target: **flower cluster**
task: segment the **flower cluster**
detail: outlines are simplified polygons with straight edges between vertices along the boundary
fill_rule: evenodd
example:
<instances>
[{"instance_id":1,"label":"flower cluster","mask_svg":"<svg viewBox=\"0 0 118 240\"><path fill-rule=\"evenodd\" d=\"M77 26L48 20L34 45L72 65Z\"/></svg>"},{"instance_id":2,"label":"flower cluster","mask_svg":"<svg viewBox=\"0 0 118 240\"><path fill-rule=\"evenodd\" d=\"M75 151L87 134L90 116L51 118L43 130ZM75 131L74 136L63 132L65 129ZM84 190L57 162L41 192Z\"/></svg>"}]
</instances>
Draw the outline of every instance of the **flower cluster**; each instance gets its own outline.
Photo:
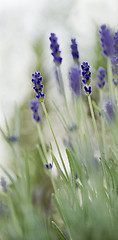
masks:
<instances>
[{"instance_id":1,"label":"flower cluster","mask_svg":"<svg viewBox=\"0 0 118 240\"><path fill-rule=\"evenodd\" d=\"M60 56L61 52L59 49L59 45L57 41L58 39L54 33L51 33L51 36L49 37L50 43L51 41L50 48L52 51L52 53L51 53L54 59L55 60L53 60L56 65L59 66L60 65L62 61L62 57Z\"/></svg>"},{"instance_id":2,"label":"flower cluster","mask_svg":"<svg viewBox=\"0 0 118 240\"><path fill-rule=\"evenodd\" d=\"M32 116L33 114L33 119L38 122L41 120L41 117L39 113L39 101L38 100L34 98L35 99L30 100L30 106L31 104L30 108L33 112L33 113Z\"/></svg>"},{"instance_id":3,"label":"flower cluster","mask_svg":"<svg viewBox=\"0 0 118 240\"><path fill-rule=\"evenodd\" d=\"M111 32L109 28L106 28L108 27L104 24L105 25L102 25L99 32L100 36L101 45L103 54L107 56L107 57L111 57L113 53L113 37Z\"/></svg>"},{"instance_id":4,"label":"flower cluster","mask_svg":"<svg viewBox=\"0 0 118 240\"><path fill-rule=\"evenodd\" d=\"M36 70L32 75L33 79L32 77L32 81L34 85L33 89L34 89L37 94L36 97L37 99L41 98L40 99L41 102L43 98L44 100L45 95L46 94L42 93L43 87L42 81L43 79L41 75L40 77L40 72L36 72Z\"/></svg>"},{"instance_id":5,"label":"flower cluster","mask_svg":"<svg viewBox=\"0 0 118 240\"><path fill-rule=\"evenodd\" d=\"M76 39L71 39L71 43L72 41L71 46L71 52L75 63L79 63L79 54L77 46Z\"/></svg>"},{"instance_id":6,"label":"flower cluster","mask_svg":"<svg viewBox=\"0 0 118 240\"><path fill-rule=\"evenodd\" d=\"M106 75L106 72L104 68L100 67L99 68L96 76L98 80L97 82L97 86L100 88L103 88L105 84L106 83L104 79L105 79Z\"/></svg>"},{"instance_id":7,"label":"flower cluster","mask_svg":"<svg viewBox=\"0 0 118 240\"><path fill-rule=\"evenodd\" d=\"M73 67L72 67L69 73L70 85L72 89L73 93L79 97L81 92L81 73L80 69Z\"/></svg>"},{"instance_id":8,"label":"flower cluster","mask_svg":"<svg viewBox=\"0 0 118 240\"><path fill-rule=\"evenodd\" d=\"M91 79L91 72L89 70L90 67L87 62L83 62L81 66L82 70L82 78L83 76L82 82L86 85L88 86L84 86L84 88L86 95L90 96L89 95L91 94L92 90L90 85Z\"/></svg>"}]
</instances>

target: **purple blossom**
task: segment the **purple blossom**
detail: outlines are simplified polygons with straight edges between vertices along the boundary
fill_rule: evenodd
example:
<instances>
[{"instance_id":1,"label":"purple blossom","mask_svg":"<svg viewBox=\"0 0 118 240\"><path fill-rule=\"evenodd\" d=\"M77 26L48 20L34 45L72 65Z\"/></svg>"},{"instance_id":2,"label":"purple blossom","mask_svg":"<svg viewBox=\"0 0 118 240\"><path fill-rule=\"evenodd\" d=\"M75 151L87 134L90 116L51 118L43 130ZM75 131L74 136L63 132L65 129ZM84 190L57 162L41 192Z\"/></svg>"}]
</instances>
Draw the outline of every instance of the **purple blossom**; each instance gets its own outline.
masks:
<instances>
[{"instance_id":1,"label":"purple blossom","mask_svg":"<svg viewBox=\"0 0 118 240\"><path fill-rule=\"evenodd\" d=\"M79 54L77 46L76 39L71 39L71 52L75 63L79 63Z\"/></svg>"},{"instance_id":2,"label":"purple blossom","mask_svg":"<svg viewBox=\"0 0 118 240\"><path fill-rule=\"evenodd\" d=\"M102 24L99 31L101 44L102 49L102 53L108 57L111 57L113 53L113 37L111 32L109 28L106 28L108 27L104 24L103 26Z\"/></svg>"},{"instance_id":3,"label":"purple blossom","mask_svg":"<svg viewBox=\"0 0 118 240\"><path fill-rule=\"evenodd\" d=\"M70 85L72 89L73 94L77 95L79 97L80 96L81 88L81 70L76 68L72 67L69 73Z\"/></svg>"},{"instance_id":4,"label":"purple blossom","mask_svg":"<svg viewBox=\"0 0 118 240\"><path fill-rule=\"evenodd\" d=\"M32 81L34 85L33 89L34 89L37 95L36 96L37 100L38 99L40 98L40 101L44 101L43 100L45 96L45 95L46 94L42 93L43 89L42 79L43 81L43 79L41 75L40 76L40 72L36 72L36 70L32 75L33 79L32 77Z\"/></svg>"},{"instance_id":5,"label":"purple blossom","mask_svg":"<svg viewBox=\"0 0 118 240\"><path fill-rule=\"evenodd\" d=\"M84 86L84 89L87 96L88 96L92 93L92 89L91 86L87 87L88 86Z\"/></svg>"},{"instance_id":6,"label":"purple blossom","mask_svg":"<svg viewBox=\"0 0 118 240\"><path fill-rule=\"evenodd\" d=\"M89 71L90 67L88 64L88 62L83 62L81 66L82 70L82 78L83 76L82 82L85 83L83 84L88 86L84 86L84 90L87 96L89 96L92 92L91 86L89 86L91 82L91 72Z\"/></svg>"},{"instance_id":7,"label":"purple blossom","mask_svg":"<svg viewBox=\"0 0 118 240\"><path fill-rule=\"evenodd\" d=\"M39 101L38 100L34 98L35 99L30 100L30 106L31 104L30 108L33 112L33 114L32 115L34 120L38 122L41 120L41 117L39 113Z\"/></svg>"},{"instance_id":8,"label":"purple blossom","mask_svg":"<svg viewBox=\"0 0 118 240\"><path fill-rule=\"evenodd\" d=\"M85 84L89 85L91 81L90 77L91 79L91 72L89 70L90 67L87 62L83 62L81 66L82 70L82 78L83 76L82 82Z\"/></svg>"},{"instance_id":9,"label":"purple blossom","mask_svg":"<svg viewBox=\"0 0 118 240\"><path fill-rule=\"evenodd\" d=\"M60 56L61 52L59 49L59 45L57 41L58 39L54 33L51 33L51 36L49 37L50 43L51 41L50 48L52 51L51 55L52 53L54 63L58 66L62 63L62 57Z\"/></svg>"},{"instance_id":10,"label":"purple blossom","mask_svg":"<svg viewBox=\"0 0 118 240\"><path fill-rule=\"evenodd\" d=\"M106 75L106 72L104 68L100 67L99 68L96 76L98 80L97 82L97 86L100 88L103 88L105 84L106 83L104 79L105 79Z\"/></svg>"}]
</instances>

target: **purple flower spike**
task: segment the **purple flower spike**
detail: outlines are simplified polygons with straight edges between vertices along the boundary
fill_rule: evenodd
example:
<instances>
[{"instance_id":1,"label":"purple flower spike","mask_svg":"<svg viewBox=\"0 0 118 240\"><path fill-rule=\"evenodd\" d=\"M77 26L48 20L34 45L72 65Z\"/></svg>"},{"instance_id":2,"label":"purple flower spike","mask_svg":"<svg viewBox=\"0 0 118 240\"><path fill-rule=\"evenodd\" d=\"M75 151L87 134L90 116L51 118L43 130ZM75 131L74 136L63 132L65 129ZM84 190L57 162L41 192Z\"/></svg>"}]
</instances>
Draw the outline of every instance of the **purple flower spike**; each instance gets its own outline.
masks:
<instances>
[{"instance_id":1,"label":"purple flower spike","mask_svg":"<svg viewBox=\"0 0 118 240\"><path fill-rule=\"evenodd\" d=\"M32 99L30 102L30 106L31 104L30 108L33 112L33 114L32 115L34 120L38 122L41 120L41 117L39 113L39 101L36 99Z\"/></svg>"},{"instance_id":2,"label":"purple flower spike","mask_svg":"<svg viewBox=\"0 0 118 240\"><path fill-rule=\"evenodd\" d=\"M101 44L102 50L102 52L105 56L110 57L112 56L113 50L113 37L111 32L109 28L107 28L107 27L105 24L100 27L100 32L99 30Z\"/></svg>"},{"instance_id":3,"label":"purple flower spike","mask_svg":"<svg viewBox=\"0 0 118 240\"><path fill-rule=\"evenodd\" d=\"M36 72L36 70L32 75L33 79L32 77L32 81L34 85L34 87L33 88L37 95L36 96L37 99L41 98L40 99L40 101L43 101L45 96L46 95L42 92L43 90L43 86L42 81L43 79L41 75L40 77L40 72Z\"/></svg>"},{"instance_id":4,"label":"purple flower spike","mask_svg":"<svg viewBox=\"0 0 118 240\"><path fill-rule=\"evenodd\" d=\"M89 70L90 67L87 62L83 62L81 66L82 70L82 78L83 76L82 82L85 84L89 85L91 81L90 77L91 79L91 72Z\"/></svg>"},{"instance_id":5,"label":"purple flower spike","mask_svg":"<svg viewBox=\"0 0 118 240\"><path fill-rule=\"evenodd\" d=\"M50 48L52 51L51 55L52 53L54 63L58 66L62 63L62 58L60 57L61 51L59 49L59 45L57 41L58 39L54 33L51 33L51 36L49 37L50 43L51 41Z\"/></svg>"},{"instance_id":6,"label":"purple flower spike","mask_svg":"<svg viewBox=\"0 0 118 240\"><path fill-rule=\"evenodd\" d=\"M82 77L83 77L82 81L83 83L88 85L88 87L91 81L90 77L91 79L91 72L89 70L90 67L87 62L83 62L81 66L82 70Z\"/></svg>"},{"instance_id":7,"label":"purple flower spike","mask_svg":"<svg viewBox=\"0 0 118 240\"><path fill-rule=\"evenodd\" d=\"M80 96L81 86L81 73L80 69L74 68L75 67L71 68L70 73L69 71L70 85L72 89L73 93L73 94L77 95L79 97Z\"/></svg>"},{"instance_id":8,"label":"purple flower spike","mask_svg":"<svg viewBox=\"0 0 118 240\"><path fill-rule=\"evenodd\" d=\"M89 96L92 92L91 86L89 86L91 82L91 72L89 71L90 67L88 64L88 62L83 62L81 66L82 70L82 78L83 76L82 82L86 85L88 86L84 86L84 90L87 96Z\"/></svg>"},{"instance_id":9,"label":"purple flower spike","mask_svg":"<svg viewBox=\"0 0 118 240\"><path fill-rule=\"evenodd\" d=\"M71 52L75 63L79 63L79 54L77 46L76 39L71 39L71 43L72 41L71 46Z\"/></svg>"},{"instance_id":10,"label":"purple flower spike","mask_svg":"<svg viewBox=\"0 0 118 240\"><path fill-rule=\"evenodd\" d=\"M98 81L97 80L97 85L99 88L103 88L105 84L106 83L104 79L105 79L106 75L106 72L104 68L100 67L98 70L96 77L97 77Z\"/></svg>"}]
</instances>

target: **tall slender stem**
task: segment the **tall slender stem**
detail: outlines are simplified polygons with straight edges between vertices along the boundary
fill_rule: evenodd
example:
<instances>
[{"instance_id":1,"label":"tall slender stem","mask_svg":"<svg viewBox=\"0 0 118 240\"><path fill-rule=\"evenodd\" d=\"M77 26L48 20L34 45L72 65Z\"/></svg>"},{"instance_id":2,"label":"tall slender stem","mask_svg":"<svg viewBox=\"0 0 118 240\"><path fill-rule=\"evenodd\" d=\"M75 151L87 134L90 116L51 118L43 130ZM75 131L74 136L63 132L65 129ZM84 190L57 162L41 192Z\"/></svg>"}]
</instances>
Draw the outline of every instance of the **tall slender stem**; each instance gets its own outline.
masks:
<instances>
[{"instance_id":1,"label":"tall slender stem","mask_svg":"<svg viewBox=\"0 0 118 240\"><path fill-rule=\"evenodd\" d=\"M112 74L111 65L111 61L109 57L107 60L107 69L108 81L109 89L111 96L112 101L114 102L114 92L112 78Z\"/></svg>"},{"instance_id":2,"label":"tall slender stem","mask_svg":"<svg viewBox=\"0 0 118 240\"><path fill-rule=\"evenodd\" d=\"M47 156L46 149L44 141L41 130L40 126L40 122L39 124L37 124L38 131L40 142L42 147L43 153L47 164L48 160L47 162Z\"/></svg>"},{"instance_id":3,"label":"tall slender stem","mask_svg":"<svg viewBox=\"0 0 118 240\"><path fill-rule=\"evenodd\" d=\"M96 135L97 140L100 152L102 158L103 158L103 154L101 145L98 132L95 118L93 109L90 95L89 94L88 99L89 105L91 113L93 124Z\"/></svg>"},{"instance_id":4,"label":"tall slender stem","mask_svg":"<svg viewBox=\"0 0 118 240\"><path fill-rule=\"evenodd\" d=\"M68 180L69 178L64 162L64 161L59 148L55 135L50 121L49 118L46 108L44 102L41 103L45 114L47 119L52 133L56 146L61 160L65 173L67 177Z\"/></svg>"},{"instance_id":5,"label":"tall slender stem","mask_svg":"<svg viewBox=\"0 0 118 240\"><path fill-rule=\"evenodd\" d=\"M105 122L103 116L101 118L102 132L102 136L103 142L104 154L106 160L107 158L107 151L106 144L105 131ZM100 91L100 103L102 109L103 96L103 92L101 88Z\"/></svg>"}]
</instances>

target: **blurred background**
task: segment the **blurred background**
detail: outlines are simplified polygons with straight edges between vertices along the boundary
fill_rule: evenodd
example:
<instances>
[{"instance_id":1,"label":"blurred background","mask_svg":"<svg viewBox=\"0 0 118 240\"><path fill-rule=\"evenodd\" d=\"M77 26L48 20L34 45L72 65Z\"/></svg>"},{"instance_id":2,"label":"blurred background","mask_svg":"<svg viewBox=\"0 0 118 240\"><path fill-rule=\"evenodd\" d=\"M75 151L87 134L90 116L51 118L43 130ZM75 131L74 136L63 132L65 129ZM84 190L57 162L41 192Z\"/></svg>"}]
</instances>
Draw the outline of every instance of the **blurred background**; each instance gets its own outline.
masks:
<instances>
[{"instance_id":1,"label":"blurred background","mask_svg":"<svg viewBox=\"0 0 118 240\"><path fill-rule=\"evenodd\" d=\"M60 104L60 99L54 74L54 67L53 60L51 55L49 37L50 33L52 32L56 33L62 54L63 59L63 63L61 67L64 79L64 82L66 89L67 98L69 99L69 92L68 71L72 62L72 58L70 52L70 41L72 37L76 38L80 54L80 60L88 61L92 67L96 58L97 58L95 49L96 43L96 34L98 26L104 23L116 30L118 30L118 0L34 0L0 0L0 125L5 131L5 117L9 123L13 122L15 105L17 105L22 108L23 128L23 138L26 146L36 142L35 137L28 141L28 136L32 134L34 128L31 124L31 114L29 111L29 99L34 96L32 92L31 74L36 70L41 72L46 82L46 96L48 107L55 98L57 104ZM6 148L8 147L0 133L0 163L7 165L6 164L8 154ZM56 120L55 129L58 135L59 126ZM54 119L54 115L52 114L52 120ZM47 140L48 142L48 138L46 134ZM47 132L48 127L45 131Z\"/></svg>"}]
</instances>

